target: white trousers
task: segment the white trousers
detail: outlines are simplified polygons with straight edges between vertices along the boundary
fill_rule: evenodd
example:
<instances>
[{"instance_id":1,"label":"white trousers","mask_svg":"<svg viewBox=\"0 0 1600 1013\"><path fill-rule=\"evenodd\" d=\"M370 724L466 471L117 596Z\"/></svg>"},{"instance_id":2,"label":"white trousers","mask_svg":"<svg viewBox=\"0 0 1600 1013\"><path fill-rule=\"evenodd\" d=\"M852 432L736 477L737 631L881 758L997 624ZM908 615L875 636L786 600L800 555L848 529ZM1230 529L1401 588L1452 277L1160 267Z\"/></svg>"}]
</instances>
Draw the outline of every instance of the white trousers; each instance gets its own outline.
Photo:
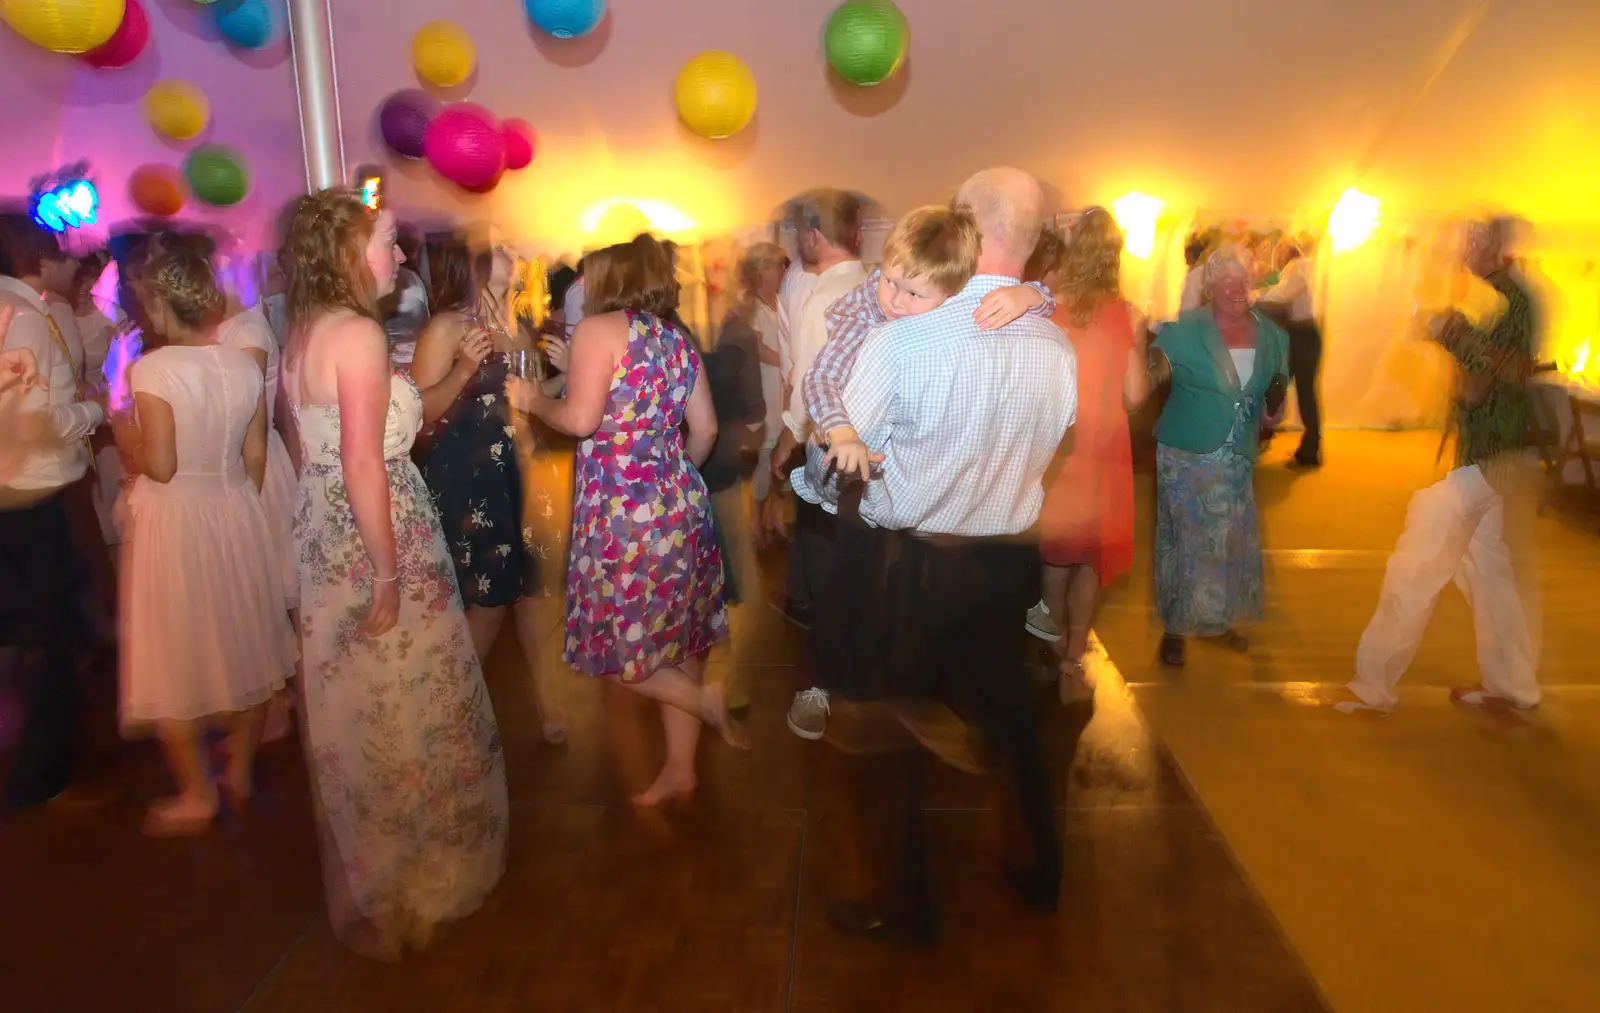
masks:
<instances>
[{"instance_id":1,"label":"white trousers","mask_svg":"<svg viewBox=\"0 0 1600 1013\"><path fill-rule=\"evenodd\" d=\"M1537 680L1536 601L1525 606L1505 531L1506 499L1486 479L1481 469L1475 465L1453 470L1444 479L1414 494L1408 507L1405 528L1389 560L1376 612L1362 635L1356 654L1356 677L1347 687L1369 706L1390 709L1397 704L1396 686L1417 652L1440 592L1453 579L1472 607L1482 683L1487 689L1519 706L1535 706L1541 697Z\"/></svg>"}]
</instances>

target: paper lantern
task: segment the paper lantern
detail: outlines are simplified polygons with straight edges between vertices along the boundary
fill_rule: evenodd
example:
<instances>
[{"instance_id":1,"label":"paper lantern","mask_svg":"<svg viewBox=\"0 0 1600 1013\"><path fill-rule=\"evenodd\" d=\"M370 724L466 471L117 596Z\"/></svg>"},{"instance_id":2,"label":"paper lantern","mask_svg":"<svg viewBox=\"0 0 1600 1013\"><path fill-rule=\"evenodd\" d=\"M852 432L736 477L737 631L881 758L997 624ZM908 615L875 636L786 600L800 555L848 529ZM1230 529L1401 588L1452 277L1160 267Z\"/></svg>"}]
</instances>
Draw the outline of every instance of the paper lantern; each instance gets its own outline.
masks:
<instances>
[{"instance_id":1,"label":"paper lantern","mask_svg":"<svg viewBox=\"0 0 1600 1013\"><path fill-rule=\"evenodd\" d=\"M521 170L531 163L534 153L534 132L530 125L519 119L512 119L504 121L505 158L505 167L510 170Z\"/></svg>"},{"instance_id":2,"label":"paper lantern","mask_svg":"<svg viewBox=\"0 0 1600 1013\"><path fill-rule=\"evenodd\" d=\"M430 122L425 133L424 146L427 159L444 178L466 189L481 190L492 187L498 180L506 165L506 146L504 129L498 120L485 109L470 103L456 103L445 107Z\"/></svg>"},{"instance_id":3,"label":"paper lantern","mask_svg":"<svg viewBox=\"0 0 1600 1013\"><path fill-rule=\"evenodd\" d=\"M391 95L379 110L379 126L381 135L386 145L396 154L406 158L419 159L424 156L424 136L429 123L439 110L439 103L424 93L416 90L404 90Z\"/></svg>"},{"instance_id":4,"label":"paper lantern","mask_svg":"<svg viewBox=\"0 0 1600 1013\"><path fill-rule=\"evenodd\" d=\"M193 85L187 82L170 79L158 82L149 89L143 99L144 110L151 125L158 133L175 140L188 140L198 135L206 126L209 116L209 108L205 96Z\"/></svg>"},{"instance_id":5,"label":"paper lantern","mask_svg":"<svg viewBox=\"0 0 1600 1013\"><path fill-rule=\"evenodd\" d=\"M249 188L249 180L240 155L231 149L220 145L204 145L192 151L183 163L183 174L191 193L201 202L216 207L232 206L244 198Z\"/></svg>"},{"instance_id":6,"label":"paper lantern","mask_svg":"<svg viewBox=\"0 0 1600 1013\"><path fill-rule=\"evenodd\" d=\"M82 54L101 46L112 38L125 17L125 0L0 0L0 18L25 39L53 52L68 54Z\"/></svg>"},{"instance_id":7,"label":"paper lantern","mask_svg":"<svg viewBox=\"0 0 1600 1013\"><path fill-rule=\"evenodd\" d=\"M530 18L540 30L556 38L565 39L582 36L593 30L605 16L606 0L524 0L526 10Z\"/></svg>"},{"instance_id":8,"label":"paper lantern","mask_svg":"<svg viewBox=\"0 0 1600 1013\"><path fill-rule=\"evenodd\" d=\"M83 55L83 60L92 66L104 69L119 68L128 64L142 52L148 42L150 29L147 15L139 0L126 0L125 13L121 23L108 41Z\"/></svg>"},{"instance_id":9,"label":"paper lantern","mask_svg":"<svg viewBox=\"0 0 1600 1013\"><path fill-rule=\"evenodd\" d=\"M475 50L471 40L463 29L448 21L435 21L422 26L413 39L412 54L417 75L424 82L442 88L452 87L466 80L475 67Z\"/></svg>"},{"instance_id":10,"label":"paper lantern","mask_svg":"<svg viewBox=\"0 0 1600 1013\"><path fill-rule=\"evenodd\" d=\"M266 47L273 39L273 18L267 0L219 0L210 5L213 19L220 33L229 44L239 48L254 50Z\"/></svg>"},{"instance_id":11,"label":"paper lantern","mask_svg":"<svg viewBox=\"0 0 1600 1013\"><path fill-rule=\"evenodd\" d=\"M826 56L831 67L848 82L862 86L877 85L893 75L903 63L908 50L908 26L902 12L890 0L848 0L833 11L827 22L824 39Z\"/></svg>"},{"instance_id":12,"label":"paper lantern","mask_svg":"<svg viewBox=\"0 0 1600 1013\"><path fill-rule=\"evenodd\" d=\"M721 51L707 51L694 57L682 68L675 82L674 95L680 117L691 130L707 138L722 139L741 131L754 115L757 97L756 83L748 67L734 55Z\"/></svg>"},{"instance_id":13,"label":"paper lantern","mask_svg":"<svg viewBox=\"0 0 1600 1013\"><path fill-rule=\"evenodd\" d=\"M147 214L163 217L169 217L181 211L185 202L185 192L182 177L173 167L162 165L146 165L134 170L129 181L129 195L134 204Z\"/></svg>"}]
</instances>

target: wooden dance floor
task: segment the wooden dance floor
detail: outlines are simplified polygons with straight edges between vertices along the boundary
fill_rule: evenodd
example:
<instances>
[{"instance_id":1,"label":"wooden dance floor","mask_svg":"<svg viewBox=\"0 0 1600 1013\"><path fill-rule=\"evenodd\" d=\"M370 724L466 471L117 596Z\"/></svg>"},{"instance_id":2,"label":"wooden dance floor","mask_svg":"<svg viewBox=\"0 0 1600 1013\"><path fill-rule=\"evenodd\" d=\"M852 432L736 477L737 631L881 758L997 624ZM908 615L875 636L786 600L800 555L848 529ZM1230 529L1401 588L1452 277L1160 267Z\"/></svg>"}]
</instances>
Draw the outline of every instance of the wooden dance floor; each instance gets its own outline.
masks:
<instances>
[{"instance_id":1,"label":"wooden dance floor","mask_svg":"<svg viewBox=\"0 0 1600 1013\"><path fill-rule=\"evenodd\" d=\"M783 726L802 641L764 604L737 612L734 643L714 663L737 667L752 696L750 754L703 742L701 796L690 809L641 815L625 801L659 765L658 720L633 696L571 675L563 679L570 744L544 746L515 642L503 640L488 669L513 800L510 869L488 906L402 965L373 964L342 949L325 922L306 782L294 740L266 747L258 802L201 840L149 841L138 832L144 804L170 787L153 746L116 742L110 683L102 679L84 799L27 813L0 827L0 1008L5 1013L468 1013L523 1011L928 1011L1193 1013L1586 1010L1600 1009L1600 785L1600 699L1588 639L1600 553L1593 520L1559 505L1542 518L1546 706L1523 722L1494 722L1449 707L1441 687L1474 678L1469 617L1449 590L1396 714L1385 722L1348 719L1302 705L1307 683L1343 681L1413 484L1434 447L1427 435L1331 433L1324 472L1293 478L1270 459L1258 477L1269 556L1269 613L1248 659L1196 644L1182 675L1157 670L1144 538L1135 578L1116 588L1101 618L1095 703L1065 710L1041 691L1064 828L1064 904L1055 919L1024 914L999 887L996 827L984 782L941 768L927 803L946 937L934 951L841 941L825 925L824 904L853 883L840 767L829 746L801 742ZM553 601L545 664L558 666Z\"/></svg>"}]
</instances>

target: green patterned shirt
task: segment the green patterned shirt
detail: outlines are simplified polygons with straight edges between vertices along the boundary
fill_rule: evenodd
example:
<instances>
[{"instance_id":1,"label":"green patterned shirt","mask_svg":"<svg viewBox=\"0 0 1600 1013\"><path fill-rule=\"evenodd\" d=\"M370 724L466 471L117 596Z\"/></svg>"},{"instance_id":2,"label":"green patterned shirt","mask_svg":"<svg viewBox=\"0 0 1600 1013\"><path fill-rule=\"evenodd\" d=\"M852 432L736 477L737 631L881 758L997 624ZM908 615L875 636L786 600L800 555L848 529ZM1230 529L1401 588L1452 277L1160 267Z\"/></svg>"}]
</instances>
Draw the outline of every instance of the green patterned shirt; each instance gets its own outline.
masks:
<instances>
[{"instance_id":1,"label":"green patterned shirt","mask_svg":"<svg viewBox=\"0 0 1600 1013\"><path fill-rule=\"evenodd\" d=\"M1498 316L1484 330L1473 326L1462 316L1454 315L1440 334L1440 343L1453 355L1466 373L1497 377L1488 397L1476 408L1457 404L1457 467L1487 463L1504 454L1520 454L1524 447L1529 416L1527 384L1531 371L1536 322L1534 304L1528 291L1503 269L1484 278L1506 301Z\"/></svg>"}]
</instances>

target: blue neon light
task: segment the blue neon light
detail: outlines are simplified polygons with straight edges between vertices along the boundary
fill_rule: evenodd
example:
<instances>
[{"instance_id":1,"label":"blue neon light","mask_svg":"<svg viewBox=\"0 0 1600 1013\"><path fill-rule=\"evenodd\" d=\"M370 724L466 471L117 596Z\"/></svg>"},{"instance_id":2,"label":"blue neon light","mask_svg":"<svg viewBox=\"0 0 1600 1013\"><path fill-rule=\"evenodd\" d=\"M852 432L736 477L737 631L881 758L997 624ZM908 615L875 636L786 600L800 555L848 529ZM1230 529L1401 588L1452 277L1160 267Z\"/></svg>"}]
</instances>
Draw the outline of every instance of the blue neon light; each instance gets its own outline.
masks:
<instances>
[{"instance_id":1,"label":"blue neon light","mask_svg":"<svg viewBox=\"0 0 1600 1013\"><path fill-rule=\"evenodd\" d=\"M70 228L76 228L96 223L98 207L98 193L93 184L86 179L78 179L36 194L33 200L32 217L39 225L55 233L64 233Z\"/></svg>"}]
</instances>

